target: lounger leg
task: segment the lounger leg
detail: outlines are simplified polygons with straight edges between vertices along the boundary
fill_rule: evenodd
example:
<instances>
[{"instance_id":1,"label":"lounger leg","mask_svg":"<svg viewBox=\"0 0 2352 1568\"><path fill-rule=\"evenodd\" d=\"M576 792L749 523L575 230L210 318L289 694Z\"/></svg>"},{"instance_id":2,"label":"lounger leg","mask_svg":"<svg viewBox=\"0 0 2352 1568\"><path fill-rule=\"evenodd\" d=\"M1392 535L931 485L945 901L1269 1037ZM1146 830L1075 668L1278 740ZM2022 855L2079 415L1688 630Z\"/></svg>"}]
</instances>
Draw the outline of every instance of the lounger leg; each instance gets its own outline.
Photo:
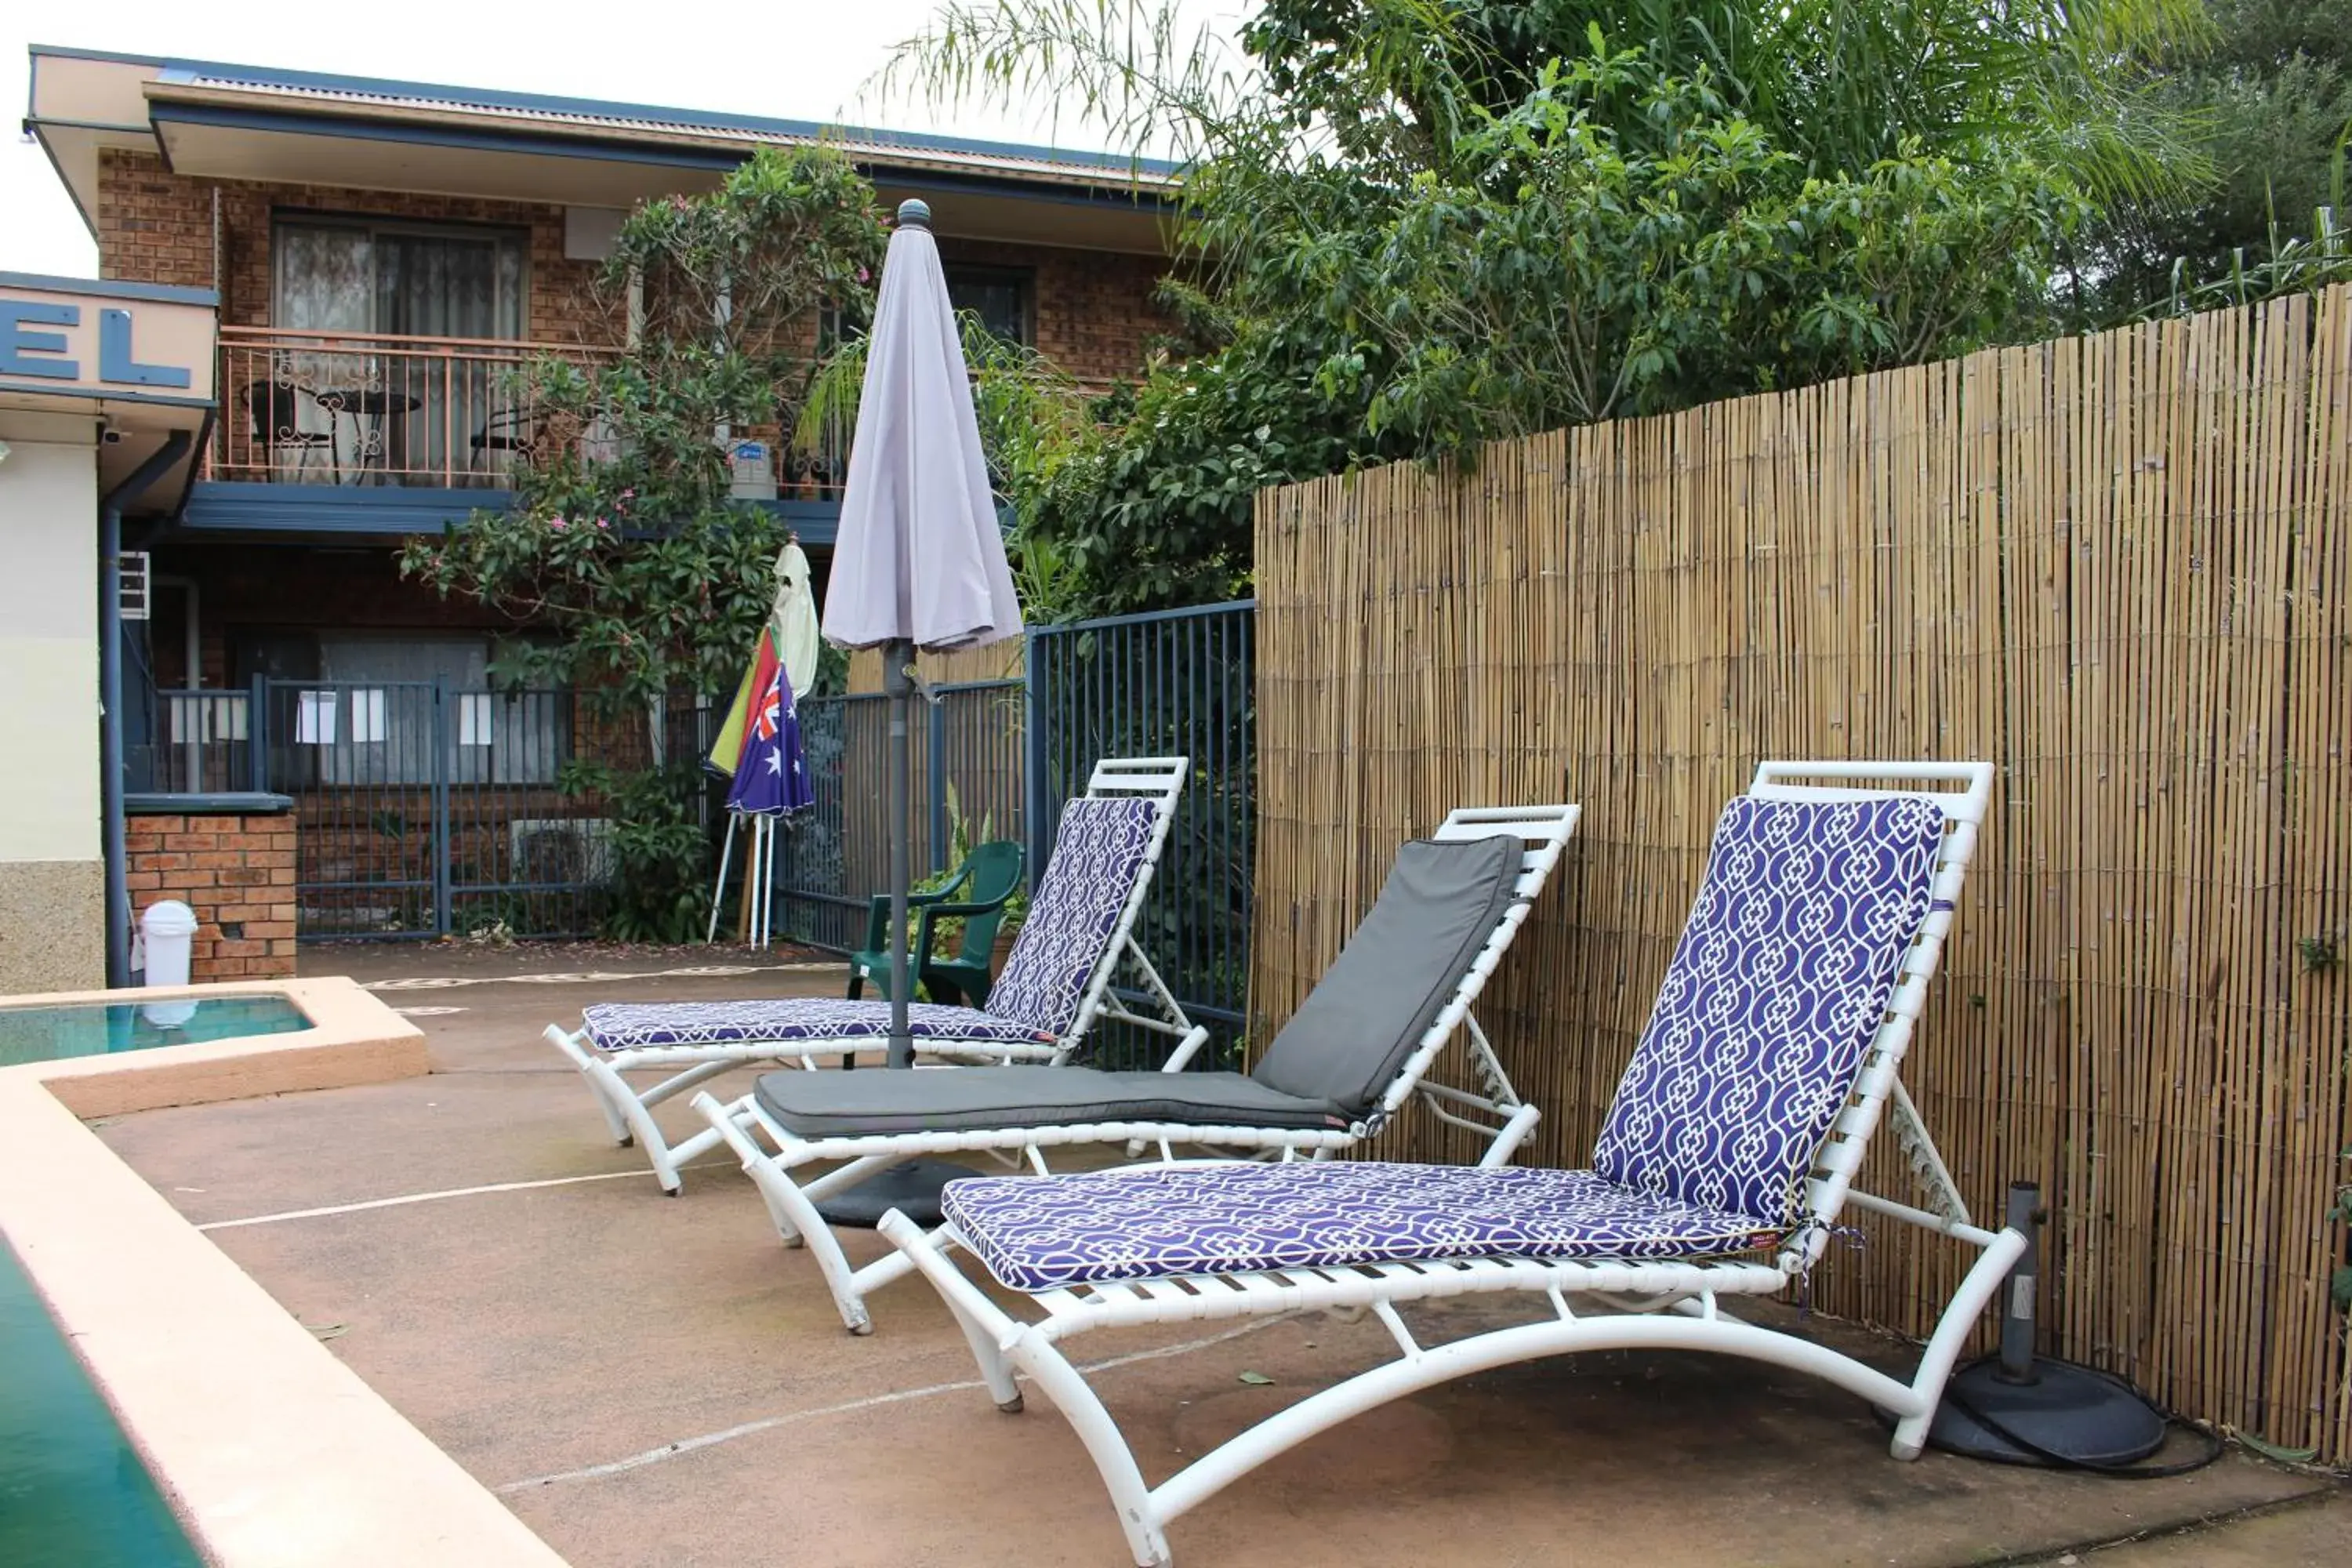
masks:
<instances>
[{"instance_id":1,"label":"lounger leg","mask_svg":"<svg viewBox=\"0 0 2352 1568\"><path fill-rule=\"evenodd\" d=\"M625 1115L618 1108L593 1069L598 1065L575 1037L554 1025L544 1029L544 1037L558 1047L583 1074L616 1143L625 1148L635 1140Z\"/></svg>"},{"instance_id":2,"label":"lounger leg","mask_svg":"<svg viewBox=\"0 0 2352 1568\"><path fill-rule=\"evenodd\" d=\"M1902 1416L1895 1427L1890 1451L1896 1459L1908 1460L1919 1458L1951 1370L1972 1329L2013 1265L2028 1247L2028 1237L2015 1229L2000 1231L1961 1282L1925 1348L1911 1388L1921 1407Z\"/></svg>"},{"instance_id":3,"label":"lounger leg","mask_svg":"<svg viewBox=\"0 0 2352 1568\"><path fill-rule=\"evenodd\" d=\"M1540 1120L1540 1111L1535 1106L1524 1105L1513 1111L1478 1163L1481 1168L1500 1168L1507 1164L1515 1152Z\"/></svg>"},{"instance_id":4,"label":"lounger leg","mask_svg":"<svg viewBox=\"0 0 2352 1568\"><path fill-rule=\"evenodd\" d=\"M677 1196L682 1185L677 1167L680 1155L670 1149L646 1107L609 1063L593 1058L575 1038L551 1026L546 1033L581 1069L622 1147L635 1143L646 1156L666 1195ZM711 1145L705 1142L687 1150L688 1156Z\"/></svg>"},{"instance_id":5,"label":"lounger leg","mask_svg":"<svg viewBox=\"0 0 2352 1568\"><path fill-rule=\"evenodd\" d=\"M803 1242L817 1263L846 1328L855 1335L870 1334L873 1327L855 1273L832 1228L814 1207L812 1194L853 1173L861 1175L891 1162L883 1156L854 1161L804 1189L792 1178L782 1153L770 1155L743 1130L735 1106L723 1107L706 1092L691 1102L734 1151L765 1202L772 1219L786 1246Z\"/></svg>"},{"instance_id":6,"label":"lounger leg","mask_svg":"<svg viewBox=\"0 0 2352 1568\"><path fill-rule=\"evenodd\" d=\"M1150 1490L1115 1422L1085 1380L1048 1338L1008 1317L943 1255L944 1236L927 1237L902 1215L886 1216L882 1231L931 1282L965 1327L994 1395L1001 1392L990 1360L1007 1358L1036 1383L1069 1422L1104 1478L1138 1568L1169 1568L1172 1559Z\"/></svg>"},{"instance_id":7,"label":"lounger leg","mask_svg":"<svg viewBox=\"0 0 2352 1568\"><path fill-rule=\"evenodd\" d=\"M1023 1398L1012 1367L996 1342L996 1331L973 1316L955 1296L942 1296L966 1338L999 1410L1014 1415L1023 1409ZM950 1226L927 1234L896 1209L884 1216L877 1230L895 1246L888 1258L901 1266L896 1274L911 1273L917 1268L913 1249L918 1247L943 1250L961 1240Z\"/></svg>"}]
</instances>

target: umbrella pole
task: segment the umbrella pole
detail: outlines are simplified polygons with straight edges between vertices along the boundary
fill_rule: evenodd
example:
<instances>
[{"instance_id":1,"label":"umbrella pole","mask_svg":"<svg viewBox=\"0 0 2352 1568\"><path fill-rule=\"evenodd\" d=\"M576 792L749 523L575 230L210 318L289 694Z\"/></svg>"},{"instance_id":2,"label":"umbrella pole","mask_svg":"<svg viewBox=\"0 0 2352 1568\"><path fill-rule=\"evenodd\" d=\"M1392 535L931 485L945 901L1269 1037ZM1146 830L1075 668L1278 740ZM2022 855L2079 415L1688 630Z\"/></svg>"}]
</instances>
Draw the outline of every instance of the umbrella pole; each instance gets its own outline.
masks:
<instances>
[{"instance_id":1,"label":"umbrella pole","mask_svg":"<svg viewBox=\"0 0 2352 1568\"><path fill-rule=\"evenodd\" d=\"M714 943L716 930L723 905L723 897L737 824L737 814L731 811L728 815L727 829L718 866L717 881L713 890L711 912L706 937L706 946Z\"/></svg>"},{"instance_id":2,"label":"umbrella pole","mask_svg":"<svg viewBox=\"0 0 2352 1568\"><path fill-rule=\"evenodd\" d=\"M884 648L885 687L889 701L887 806L890 839L891 942L890 1028L887 1064L891 1068L912 1068L913 1051L908 1010L910 989L907 921L909 876L910 767L908 731L911 687L909 668L915 653L911 640L888 643Z\"/></svg>"}]
</instances>

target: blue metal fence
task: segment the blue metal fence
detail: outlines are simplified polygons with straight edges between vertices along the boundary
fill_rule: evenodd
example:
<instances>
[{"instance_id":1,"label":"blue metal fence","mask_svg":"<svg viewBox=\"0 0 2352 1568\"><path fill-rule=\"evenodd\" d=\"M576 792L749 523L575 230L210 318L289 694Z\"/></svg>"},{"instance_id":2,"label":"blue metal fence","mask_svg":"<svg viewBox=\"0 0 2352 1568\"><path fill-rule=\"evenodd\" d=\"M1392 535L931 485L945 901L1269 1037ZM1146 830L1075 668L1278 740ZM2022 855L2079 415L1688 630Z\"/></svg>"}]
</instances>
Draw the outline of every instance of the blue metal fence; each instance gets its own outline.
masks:
<instances>
[{"instance_id":1,"label":"blue metal fence","mask_svg":"<svg viewBox=\"0 0 2352 1568\"><path fill-rule=\"evenodd\" d=\"M806 769L814 783L814 806L788 819L779 844L773 928L779 934L821 947L845 951L863 942L870 897L887 889L888 831L885 795L887 701L878 692L803 700L797 710ZM934 686L931 703L919 702L908 737L914 784L910 864L919 877L952 868L959 845L1022 836L1024 815L1021 746L1023 683L1017 679Z\"/></svg>"},{"instance_id":2,"label":"blue metal fence","mask_svg":"<svg viewBox=\"0 0 2352 1568\"><path fill-rule=\"evenodd\" d=\"M1185 754L1193 763L1164 856L1135 936L1191 1016L1211 1026L1222 1059L1241 1026L1245 1004L1254 826L1255 758L1252 673L1255 602L1246 602L1029 629L1024 679L948 686L914 726L914 865L919 873L950 867L959 833L973 843L993 836L1025 839L1032 879L1042 872L1066 801L1083 793L1095 763L1105 757ZM870 896L886 889L887 834L882 787L887 711L879 693L804 700L799 721L817 805L788 826L779 853L775 930L803 942L841 951L863 940ZM1151 1065L1167 1053L1164 1037L1108 1026L1093 1045L1097 1058L1115 1065Z\"/></svg>"},{"instance_id":3,"label":"blue metal fence","mask_svg":"<svg viewBox=\"0 0 2352 1568\"><path fill-rule=\"evenodd\" d=\"M1253 668L1255 601L1245 601L1031 629L1027 648L1026 743L1032 868L1041 868L1065 802L1083 791L1095 761L1110 756L1185 755L1192 763L1162 861L1136 928L1137 940L1194 1021L1212 1026L1215 1060L1228 1060L1245 1013L1254 853L1255 768ZM1106 1065L1150 1066L1165 1054L1165 1041L1143 1032L1113 1028L1094 1047Z\"/></svg>"},{"instance_id":4,"label":"blue metal fence","mask_svg":"<svg viewBox=\"0 0 2352 1568\"><path fill-rule=\"evenodd\" d=\"M326 682L256 679L246 691L158 691L158 731L144 763L152 788L175 792L250 789L289 795L297 800L297 932L301 939L429 937L502 926L515 936L574 936L593 928L602 888L610 879L610 825L594 802L561 792L557 775L574 752L574 696L568 691L468 689L443 681Z\"/></svg>"}]
</instances>

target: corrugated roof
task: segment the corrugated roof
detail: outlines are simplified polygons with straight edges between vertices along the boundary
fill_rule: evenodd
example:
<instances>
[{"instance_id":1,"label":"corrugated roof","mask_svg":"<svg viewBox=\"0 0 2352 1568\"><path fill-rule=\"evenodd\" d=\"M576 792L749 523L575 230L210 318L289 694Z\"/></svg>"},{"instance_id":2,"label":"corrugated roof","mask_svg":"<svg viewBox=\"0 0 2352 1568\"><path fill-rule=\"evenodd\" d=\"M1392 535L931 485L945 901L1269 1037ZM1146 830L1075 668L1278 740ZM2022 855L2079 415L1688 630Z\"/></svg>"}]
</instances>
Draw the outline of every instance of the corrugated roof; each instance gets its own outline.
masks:
<instances>
[{"instance_id":1,"label":"corrugated roof","mask_svg":"<svg viewBox=\"0 0 2352 1568\"><path fill-rule=\"evenodd\" d=\"M510 124L644 139L741 144L830 144L862 162L1101 185L1108 181L1164 190L1178 184L1176 166L1163 162L999 144L789 121L697 114L691 111L354 79L316 77L237 67L174 63L156 79L160 86L326 104L492 120Z\"/></svg>"}]
</instances>

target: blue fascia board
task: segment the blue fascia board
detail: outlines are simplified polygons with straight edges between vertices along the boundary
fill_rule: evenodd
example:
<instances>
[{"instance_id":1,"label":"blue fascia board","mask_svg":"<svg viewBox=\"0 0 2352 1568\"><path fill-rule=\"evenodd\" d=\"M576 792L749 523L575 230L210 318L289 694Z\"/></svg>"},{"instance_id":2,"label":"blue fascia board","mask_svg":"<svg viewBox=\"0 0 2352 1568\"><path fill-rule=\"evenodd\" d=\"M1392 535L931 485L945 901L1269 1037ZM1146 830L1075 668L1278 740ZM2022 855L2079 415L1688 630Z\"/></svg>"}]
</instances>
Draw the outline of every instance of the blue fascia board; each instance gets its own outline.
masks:
<instances>
[{"instance_id":1,"label":"blue fascia board","mask_svg":"<svg viewBox=\"0 0 2352 1568\"><path fill-rule=\"evenodd\" d=\"M447 523L462 521L477 510L502 511L513 504L512 491L493 489L205 480L194 485L181 521L182 527L194 533L266 533L325 539L353 536L403 537L438 534ZM830 549L835 540L840 509L838 500L790 500L741 503L761 506L796 531L804 545Z\"/></svg>"},{"instance_id":2,"label":"blue fascia board","mask_svg":"<svg viewBox=\"0 0 2352 1568\"><path fill-rule=\"evenodd\" d=\"M168 63L163 57L34 43L27 46L28 55L35 58L46 57L110 63L154 66L160 68Z\"/></svg>"},{"instance_id":3,"label":"blue fascia board","mask_svg":"<svg viewBox=\"0 0 2352 1568\"><path fill-rule=\"evenodd\" d=\"M311 534L322 537L357 534L404 536L439 533L446 523L462 521L477 509L501 510L511 505L511 493L506 490L207 480L193 486L181 525L195 532L226 531Z\"/></svg>"},{"instance_id":4,"label":"blue fascia board","mask_svg":"<svg viewBox=\"0 0 2352 1568\"><path fill-rule=\"evenodd\" d=\"M76 293L142 301L183 303L217 309L218 296L215 290L198 288L5 271L0 271L0 287Z\"/></svg>"}]
</instances>

